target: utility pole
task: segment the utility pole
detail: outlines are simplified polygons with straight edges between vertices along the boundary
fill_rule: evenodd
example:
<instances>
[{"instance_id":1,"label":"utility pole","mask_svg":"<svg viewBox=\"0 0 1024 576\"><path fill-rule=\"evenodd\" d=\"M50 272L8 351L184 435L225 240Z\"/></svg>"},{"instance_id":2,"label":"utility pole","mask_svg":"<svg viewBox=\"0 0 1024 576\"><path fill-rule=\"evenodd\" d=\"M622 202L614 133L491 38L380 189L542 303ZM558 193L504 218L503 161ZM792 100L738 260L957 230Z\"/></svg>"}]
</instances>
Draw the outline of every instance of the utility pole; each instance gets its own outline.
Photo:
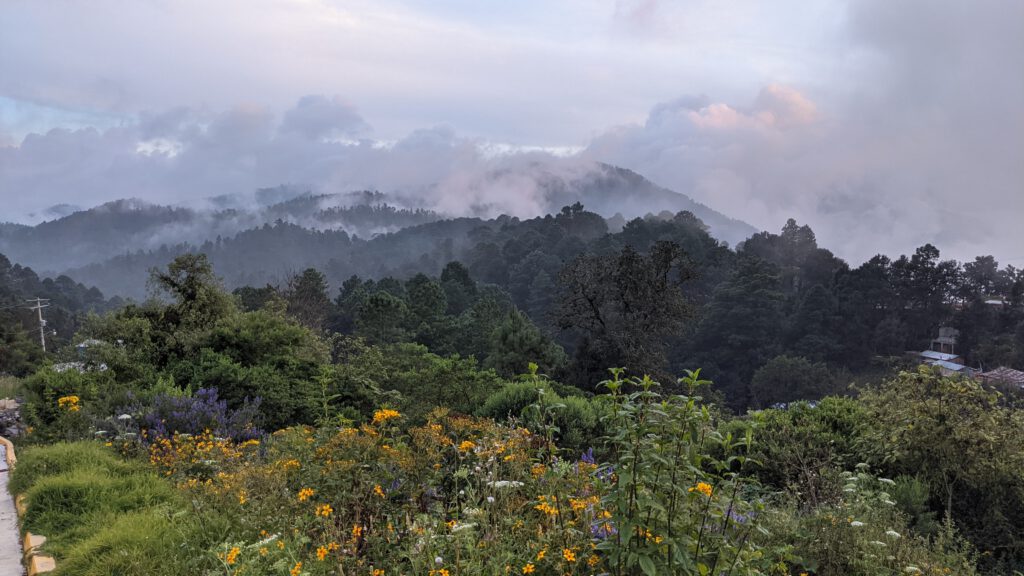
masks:
<instances>
[{"instance_id":1,"label":"utility pole","mask_svg":"<svg viewBox=\"0 0 1024 576\"><path fill-rule=\"evenodd\" d=\"M37 310L38 314L41 346L44 352L46 351L45 334L45 330L46 322L43 318L42 309L49 306L49 299L42 299L37 297L36 299L25 301L36 304L28 309L33 310Z\"/></svg>"}]
</instances>

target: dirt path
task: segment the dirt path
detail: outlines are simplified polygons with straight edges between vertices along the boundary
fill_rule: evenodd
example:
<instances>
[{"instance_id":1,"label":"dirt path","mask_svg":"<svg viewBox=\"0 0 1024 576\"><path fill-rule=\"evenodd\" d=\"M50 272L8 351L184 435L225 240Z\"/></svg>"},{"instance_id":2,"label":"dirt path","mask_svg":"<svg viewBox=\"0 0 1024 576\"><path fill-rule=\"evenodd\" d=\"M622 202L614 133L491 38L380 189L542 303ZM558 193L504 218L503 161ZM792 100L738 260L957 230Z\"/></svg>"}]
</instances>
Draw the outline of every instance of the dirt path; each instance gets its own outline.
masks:
<instances>
[{"instance_id":1,"label":"dirt path","mask_svg":"<svg viewBox=\"0 0 1024 576\"><path fill-rule=\"evenodd\" d=\"M14 576L23 575L22 554L16 511L13 497L7 489L9 474L6 461L6 447L0 444L0 574Z\"/></svg>"}]
</instances>

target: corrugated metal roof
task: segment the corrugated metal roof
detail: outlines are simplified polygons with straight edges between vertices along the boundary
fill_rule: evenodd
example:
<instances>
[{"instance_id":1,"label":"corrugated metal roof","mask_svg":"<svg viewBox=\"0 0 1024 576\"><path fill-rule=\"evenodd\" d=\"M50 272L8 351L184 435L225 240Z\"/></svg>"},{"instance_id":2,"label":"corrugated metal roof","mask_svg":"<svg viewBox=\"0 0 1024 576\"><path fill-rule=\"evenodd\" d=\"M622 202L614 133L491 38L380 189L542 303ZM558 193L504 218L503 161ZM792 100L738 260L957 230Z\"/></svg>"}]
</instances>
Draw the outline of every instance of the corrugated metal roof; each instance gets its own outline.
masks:
<instances>
[{"instance_id":1,"label":"corrugated metal roof","mask_svg":"<svg viewBox=\"0 0 1024 576\"><path fill-rule=\"evenodd\" d=\"M960 356L953 354L943 353L935 351L930 350L926 350L919 353L920 356L933 360L942 361L951 361L956 359Z\"/></svg>"},{"instance_id":2,"label":"corrugated metal roof","mask_svg":"<svg viewBox=\"0 0 1024 576\"><path fill-rule=\"evenodd\" d=\"M980 377L988 381L994 381L1020 385L1024 385L1024 372L1006 367L1000 367L981 374Z\"/></svg>"},{"instance_id":3,"label":"corrugated metal roof","mask_svg":"<svg viewBox=\"0 0 1024 576\"><path fill-rule=\"evenodd\" d=\"M930 365L940 367L949 370L958 372L964 370L966 367L963 365L950 362L946 361L939 360L931 363Z\"/></svg>"}]
</instances>

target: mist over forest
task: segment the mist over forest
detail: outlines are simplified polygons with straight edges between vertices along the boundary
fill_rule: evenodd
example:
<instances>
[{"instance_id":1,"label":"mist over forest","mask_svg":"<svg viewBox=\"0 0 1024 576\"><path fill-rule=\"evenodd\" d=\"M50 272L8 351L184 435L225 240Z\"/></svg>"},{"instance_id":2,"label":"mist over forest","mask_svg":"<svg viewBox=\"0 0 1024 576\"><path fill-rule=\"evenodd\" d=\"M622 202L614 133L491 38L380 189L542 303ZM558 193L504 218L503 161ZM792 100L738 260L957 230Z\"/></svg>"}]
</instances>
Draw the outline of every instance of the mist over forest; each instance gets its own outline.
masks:
<instances>
[{"instance_id":1,"label":"mist over forest","mask_svg":"<svg viewBox=\"0 0 1024 576\"><path fill-rule=\"evenodd\" d=\"M210 198L190 206L161 206L134 199L118 200L33 225L0 224L0 252L20 263L51 274L68 273L98 286L107 294L145 299L145 278L150 267L165 264L173 255L201 249L223 265L228 287L282 281L295 271L310 266L331 268L335 284L354 273L376 277L400 270L411 270L410 264L425 257L435 259L434 265L421 263L422 271L437 270L441 251L448 250L448 260L468 243L465 233L474 227L495 226L497 222L524 215L500 213L501 205L488 202L466 206L455 214L426 197L375 191L352 191L330 194L315 194L292 187L280 186L251 193ZM621 227L628 218L687 210L702 218L715 236L734 244L756 231L751 226L714 211L683 195L657 186L631 171L597 164L577 174L563 174L532 164L524 173L507 168L490 175L488 181L476 185L490 189L484 197L507 198L506 204L517 202L516 194L528 194L535 208L524 217L542 216L579 201ZM407 251L390 247L388 260L375 260L374 256L349 247L352 242L360 245L416 225L447 220L462 215L457 223L445 222L394 238L380 238L374 245L406 243ZM244 264L245 271L228 270L228 263ZM512 189L511 185L526 187L529 192ZM253 259L252 250L263 251ZM372 263L357 262L364 257Z\"/></svg>"}]
</instances>

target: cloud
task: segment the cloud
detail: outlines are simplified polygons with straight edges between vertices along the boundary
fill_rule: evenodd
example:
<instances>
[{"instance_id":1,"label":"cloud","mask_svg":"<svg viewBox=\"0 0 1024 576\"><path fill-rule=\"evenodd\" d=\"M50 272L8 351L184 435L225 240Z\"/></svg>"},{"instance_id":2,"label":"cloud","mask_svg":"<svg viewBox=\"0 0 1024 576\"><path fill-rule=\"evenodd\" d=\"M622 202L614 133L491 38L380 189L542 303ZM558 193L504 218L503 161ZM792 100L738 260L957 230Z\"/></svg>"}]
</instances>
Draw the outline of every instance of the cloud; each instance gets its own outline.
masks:
<instances>
[{"instance_id":1,"label":"cloud","mask_svg":"<svg viewBox=\"0 0 1024 576\"><path fill-rule=\"evenodd\" d=\"M713 100L703 96L682 97L654 106L645 121L620 126L592 140L583 157L623 165L731 215L768 229L778 229L788 216L812 224L822 244L857 262L876 253L905 253L926 242L937 243L946 255L964 259L979 253L1001 255L1017 266L1024 262L1018 246L1024 245L1024 163L1020 159L1024 136L1024 77L1014 71L1024 69L1024 4L985 1L972 4L881 1L850 2L839 43L832 47L835 74L801 86L770 82L749 100Z\"/></svg>"},{"instance_id":2,"label":"cloud","mask_svg":"<svg viewBox=\"0 0 1024 576\"><path fill-rule=\"evenodd\" d=\"M300 99L296 106L285 112L280 130L285 133L295 133L312 140L333 137L350 136L368 128L366 123L350 104L344 102L337 96L330 98L320 95L309 95Z\"/></svg>"},{"instance_id":3,"label":"cloud","mask_svg":"<svg viewBox=\"0 0 1024 576\"><path fill-rule=\"evenodd\" d=\"M402 198L406 204L437 210L447 214L494 216L503 213L528 217L549 209L538 182L554 174L572 174L580 162L536 151L488 154L483 142L458 135L452 128L442 126L415 131L390 145L376 141L326 138L354 133L366 125L356 110L336 97L305 96L280 119L262 106L239 106L216 113L184 108L142 114L138 123L107 129L55 129L43 134L29 134L19 146L0 148L0 189L11 192L5 200L3 217L30 221L54 216L53 205L71 203L87 207L122 198L139 198L162 203L206 204L207 199L228 195L251 197L257 189L285 184L303 190L329 193L373 189Z\"/></svg>"},{"instance_id":4,"label":"cloud","mask_svg":"<svg viewBox=\"0 0 1024 576\"><path fill-rule=\"evenodd\" d=\"M954 2L863 0L669 3L651 0L525 0L511 9L458 0L425 4L396 0L245 0L129 3L101 0L88 4L14 3L0 20L0 193L5 217L63 203L83 205L133 195L163 202L239 193L284 183L330 191L370 188L401 192L453 212L505 210L524 215L537 209L536 182L548 170L574 171L596 160L625 166L723 212L774 231L790 216L813 226L821 242L854 261L941 240L943 251L964 259L982 251L1022 257L1024 200L1024 74L1024 3L993 0ZM585 149L567 160L542 153L556 147ZM485 151L527 149L531 154L493 154Z\"/></svg>"},{"instance_id":5,"label":"cloud","mask_svg":"<svg viewBox=\"0 0 1024 576\"><path fill-rule=\"evenodd\" d=\"M679 92L681 86L699 84L709 92L731 96L762 83L764 73L805 74L803 59L794 59L791 68L769 44L785 25L788 55L804 49L805 30L820 30L819 9L799 0L778 0L769 11L754 0L723 3L703 0L683 9L679 3L603 0L524 0L508 6L455 0L428 3L398 0L253 0L125 2L118 0L95 0L89 3L9 2L0 21L0 96L45 106L133 117L146 110L166 110L182 106L195 110L220 110L255 100L281 115L303 94L341 94L373 123L375 137L393 141L416 129L441 124L457 126L462 133L501 142L546 146L580 145L608 124L634 118L652 103ZM614 33L616 19L633 21L631 34Z\"/></svg>"}]
</instances>

